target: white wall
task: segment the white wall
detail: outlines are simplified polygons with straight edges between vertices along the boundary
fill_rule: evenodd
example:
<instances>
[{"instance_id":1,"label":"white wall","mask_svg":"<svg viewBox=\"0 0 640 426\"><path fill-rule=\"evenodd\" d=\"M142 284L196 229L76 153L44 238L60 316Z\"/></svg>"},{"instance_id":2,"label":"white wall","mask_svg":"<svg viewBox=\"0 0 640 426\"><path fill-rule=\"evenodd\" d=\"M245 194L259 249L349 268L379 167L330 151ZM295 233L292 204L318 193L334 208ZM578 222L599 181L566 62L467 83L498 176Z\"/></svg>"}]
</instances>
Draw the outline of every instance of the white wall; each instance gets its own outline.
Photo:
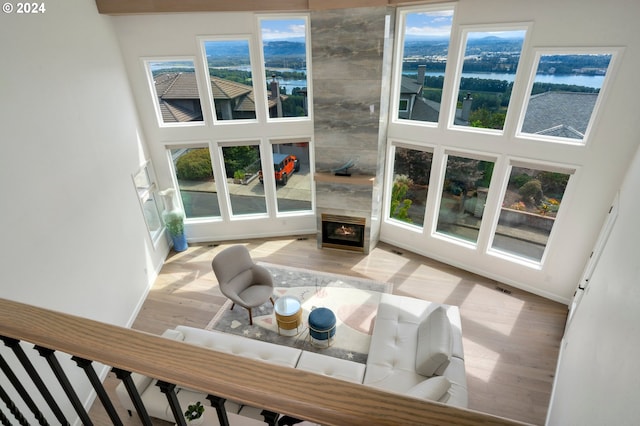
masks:
<instances>
[{"instance_id":1,"label":"white wall","mask_svg":"<svg viewBox=\"0 0 640 426\"><path fill-rule=\"evenodd\" d=\"M638 385L640 381L640 369L637 364L640 357L640 271L638 260L638 242L640 238L640 227L637 222L640 205L637 188L640 183L640 150L638 152L620 191L618 217L583 297L564 336L561 355L548 418L548 425L636 425L640 416Z\"/></svg>"},{"instance_id":2,"label":"white wall","mask_svg":"<svg viewBox=\"0 0 640 426\"><path fill-rule=\"evenodd\" d=\"M155 251L147 234L132 178L143 161L144 142L137 123L137 115L110 19L99 15L93 0L67 0L63 2L46 2L46 13L37 15L0 14L0 54L2 65L0 81L0 180L2 189L0 261L0 297L23 302L122 326L130 324L168 250L165 240ZM87 391L80 398L87 399ZM3 345L0 352L7 353Z\"/></svg>"}]
</instances>

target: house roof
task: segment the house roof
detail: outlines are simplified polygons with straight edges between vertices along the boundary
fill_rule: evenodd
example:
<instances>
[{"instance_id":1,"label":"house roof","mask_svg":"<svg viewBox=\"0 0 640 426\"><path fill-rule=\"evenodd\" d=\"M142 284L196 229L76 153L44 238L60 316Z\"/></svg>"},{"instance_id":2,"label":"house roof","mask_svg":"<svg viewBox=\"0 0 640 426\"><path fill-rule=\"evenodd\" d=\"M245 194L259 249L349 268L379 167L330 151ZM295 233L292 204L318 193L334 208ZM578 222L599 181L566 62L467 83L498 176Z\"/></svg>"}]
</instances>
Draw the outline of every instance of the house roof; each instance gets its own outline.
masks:
<instances>
[{"instance_id":1,"label":"house roof","mask_svg":"<svg viewBox=\"0 0 640 426\"><path fill-rule=\"evenodd\" d=\"M583 138L587 128L599 93L552 92L546 92L531 96L527 109L522 129L522 133L540 134L577 139Z\"/></svg>"},{"instance_id":2,"label":"house roof","mask_svg":"<svg viewBox=\"0 0 640 426\"><path fill-rule=\"evenodd\" d=\"M158 75L154 79L157 95L162 99L199 99L199 95L195 75L193 72L181 72L177 73L166 73Z\"/></svg>"},{"instance_id":3,"label":"house roof","mask_svg":"<svg viewBox=\"0 0 640 426\"><path fill-rule=\"evenodd\" d=\"M159 99L161 111L165 122L180 121L188 121L200 119L200 115L184 108L171 101L189 99L200 99L198 91L196 76L194 72L180 72L178 73L165 73L157 75L154 79L156 89ZM254 93L252 86L228 80L211 75L211 90L215 100L238 100L233 109L239 112L250 112L256 110ZM267 90L268 102L268 108L276 107L276 101L271 98L271 91ZM282 101L287 99L287 95L280 95Z\"/></svg>"},{"instance_id":4,"label":"house roof","mask_svg":"<svg viewBox=\"0 0 640 426\"><path fill-rule=\"evenodd\" d=\"M400 94L420 94L423 87L423 85L419 84L415 78L408 76L401 76L401 85Z\"/></svg>"}]
</instances>

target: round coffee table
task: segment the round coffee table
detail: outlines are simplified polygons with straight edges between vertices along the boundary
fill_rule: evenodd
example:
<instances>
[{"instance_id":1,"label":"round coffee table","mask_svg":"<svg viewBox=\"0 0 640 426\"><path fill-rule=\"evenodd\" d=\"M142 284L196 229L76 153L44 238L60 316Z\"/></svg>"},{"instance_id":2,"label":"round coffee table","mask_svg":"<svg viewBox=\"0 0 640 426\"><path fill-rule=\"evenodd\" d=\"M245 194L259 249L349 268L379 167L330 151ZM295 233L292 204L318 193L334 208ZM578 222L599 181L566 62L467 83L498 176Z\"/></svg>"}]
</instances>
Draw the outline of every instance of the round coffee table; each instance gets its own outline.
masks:
<instances>
[{"instance_id":1,"label":"round coffee table","mask_svg":"<svg viewBox=\"0 0 640 426\"><path fill-rule=\"evenodd\" d=\"M277 299L274 305L274 310L279 334L281 334L281 330L296 330L296 335L299 331L299 328L302 324L302 315L301 302L296 297L287 295Z\"/></svg>"}]
</instances>

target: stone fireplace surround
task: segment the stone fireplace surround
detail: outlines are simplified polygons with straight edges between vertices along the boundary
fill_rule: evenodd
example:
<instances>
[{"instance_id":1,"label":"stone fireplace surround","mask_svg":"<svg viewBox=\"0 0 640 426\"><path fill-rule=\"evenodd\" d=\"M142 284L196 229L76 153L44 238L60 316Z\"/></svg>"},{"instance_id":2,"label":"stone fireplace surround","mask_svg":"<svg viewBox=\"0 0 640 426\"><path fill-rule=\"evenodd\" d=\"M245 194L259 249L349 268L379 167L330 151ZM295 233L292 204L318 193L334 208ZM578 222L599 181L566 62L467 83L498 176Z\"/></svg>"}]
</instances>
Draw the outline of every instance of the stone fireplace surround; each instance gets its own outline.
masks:
<instances>
[{"instance_id":1,"label":"stone fireplace surround","mask_svg":"<svg viewBox=\"0 0 640 426\"><path fill-rule=\"evenodd\" d=\"M364 239L361 250L366 254L376 245L380 230L382 186L385 161L386 133L391 65L391 49L395 9L384 7L365 7L346 10L331 10L313 11L310 16L312 49L315 171L317 239L319 248L323 247L322 214L364 219ZM333 171L347 162L354 162L353 167L349 169L351 176L336 176Z\"/></svg>"}]
</instances>

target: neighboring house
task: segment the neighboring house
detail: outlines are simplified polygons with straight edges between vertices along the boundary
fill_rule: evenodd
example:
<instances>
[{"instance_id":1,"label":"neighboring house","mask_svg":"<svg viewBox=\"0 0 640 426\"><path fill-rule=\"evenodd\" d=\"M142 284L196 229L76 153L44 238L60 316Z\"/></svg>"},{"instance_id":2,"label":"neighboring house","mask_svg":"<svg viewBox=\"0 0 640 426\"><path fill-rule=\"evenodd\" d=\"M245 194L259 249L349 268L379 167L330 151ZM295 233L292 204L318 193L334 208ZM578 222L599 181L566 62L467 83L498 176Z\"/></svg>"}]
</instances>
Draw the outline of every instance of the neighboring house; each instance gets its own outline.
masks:
<instances>
[{"instance_id":1,"label":"neighboring house","mask_svg":"<svg viewBox=\"0 0 640 426\"><path fill-rule=\"evenodd\" d=\"M527 109L522 128L522 133L537 134L574 139L583 139L587 129L599 93L551 92L546 92L531 96Z\"/></svg>"},{"instance_id":2,"label":"neighboring house","mask_svg":"<svg viewBox=\"0 0 640 426\"><path fill-rule=\"evenodd\" d=\"M160 110L162 116L163 122L167 123L176 122L201 121L203 120L200 98L195 77L195 73L190 72L186 73L181 72L177 73L165 73L157 75L154 79L155 87L158 98Z\"/></svg>"},{"instance_id":3,"label":"neighboring house","mask_svg":"<svg viewBox=\"0 0 640 426\"><path fill-rule=\"evenodd\" d=\"M194 121L202 121L202 111L195 73L190 72L160 74L154 78L157 96L158 94L160 109L164 123ZM215 104L216 116L218 120L245 119L256 119L255 99L252 86L212 76L211 81L211 88ZM267 91L270 117L277 116L277 99L272 99L271 91ZM281 101L286 99L286 95L280 95Z\"/></svg>"}]
</instances>

